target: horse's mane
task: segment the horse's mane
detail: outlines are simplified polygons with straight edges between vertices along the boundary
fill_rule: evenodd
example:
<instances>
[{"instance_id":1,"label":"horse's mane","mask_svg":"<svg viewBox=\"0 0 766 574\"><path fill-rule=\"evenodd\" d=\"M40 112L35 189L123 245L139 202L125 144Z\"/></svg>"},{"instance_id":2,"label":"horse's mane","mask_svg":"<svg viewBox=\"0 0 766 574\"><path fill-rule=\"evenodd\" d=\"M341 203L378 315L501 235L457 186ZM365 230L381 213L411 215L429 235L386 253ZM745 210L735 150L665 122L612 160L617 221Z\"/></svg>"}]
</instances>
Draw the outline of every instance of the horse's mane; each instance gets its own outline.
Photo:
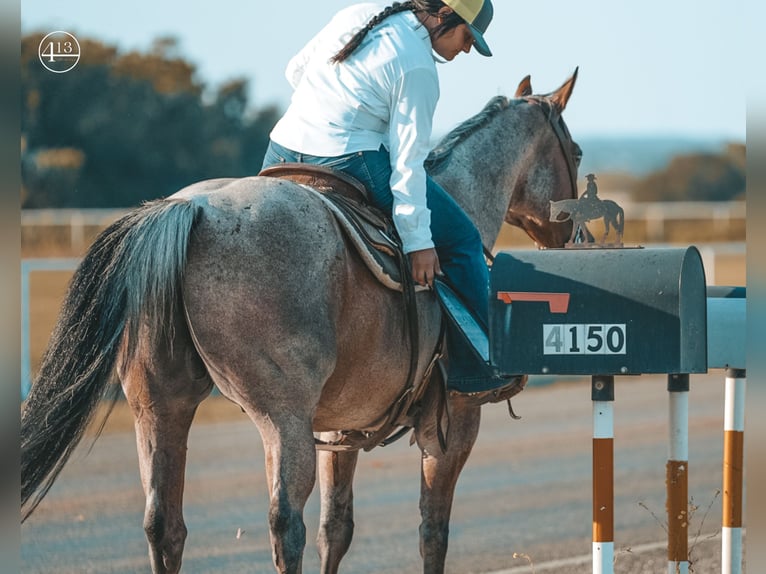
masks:
<instances>
[{"instance_id":1,"label":"horse's mane","mask_svg":"<svg viewBox=\"0 0 766 574\"><path fill-rule=\"evenodd\" d=\"M508 107L510 102L506 97L501 95L491 99L479 113L460 124L445 136L430 152L425 162L425 168L430 173L438 172L447 162L456 146L491 120L497 114Z\"/></svg>"}]
</instances>

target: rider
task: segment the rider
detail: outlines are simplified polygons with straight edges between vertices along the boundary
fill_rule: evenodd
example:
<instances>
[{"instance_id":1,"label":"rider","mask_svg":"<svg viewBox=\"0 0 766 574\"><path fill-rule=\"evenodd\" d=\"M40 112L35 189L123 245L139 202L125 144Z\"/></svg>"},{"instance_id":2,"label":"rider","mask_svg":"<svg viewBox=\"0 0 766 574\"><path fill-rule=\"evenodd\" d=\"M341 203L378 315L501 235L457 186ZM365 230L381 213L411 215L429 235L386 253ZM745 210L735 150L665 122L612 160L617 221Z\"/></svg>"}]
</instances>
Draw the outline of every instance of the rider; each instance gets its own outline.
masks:
<instances>
[{"instance_id":1,"label":"rider","mask_svg":"<svg viewBox=\"0 0 766 574\"><path fill-rule=\"evenodd\" d=\"M465 212L426 172L423 164L429 152L433 117L439 94L439 83L435 61L451 61L462 52L469 53L473 47L483 56L492 56L484 37L493 15L492 0L411 0L384 7L366 3L343 8L289 63L285 74L294 91L288 110L273 129L262 168L284 162L307 162L331 167L354 176L368 188L374 205L391 215L410 263L413 278L418 284L433 286L434 277L444 274L469 307L486 326L488 322L488 275L480 234ZM448 335L449 386L462 392L496 387L502 383L453 336Z\"/></svg>"},{"instance_id":2,"label":"rider","mask_svg":"<svg viewBox=\"0 0 766 574\"><path fill-rule=\"evenodd\" d=\"M596 178L595 174L586 174L587 184L586 189L580 197L582 199L590 200L595 202L600 200L597 195L597 186L595 182Z\"/></svg>"}]
</instances>

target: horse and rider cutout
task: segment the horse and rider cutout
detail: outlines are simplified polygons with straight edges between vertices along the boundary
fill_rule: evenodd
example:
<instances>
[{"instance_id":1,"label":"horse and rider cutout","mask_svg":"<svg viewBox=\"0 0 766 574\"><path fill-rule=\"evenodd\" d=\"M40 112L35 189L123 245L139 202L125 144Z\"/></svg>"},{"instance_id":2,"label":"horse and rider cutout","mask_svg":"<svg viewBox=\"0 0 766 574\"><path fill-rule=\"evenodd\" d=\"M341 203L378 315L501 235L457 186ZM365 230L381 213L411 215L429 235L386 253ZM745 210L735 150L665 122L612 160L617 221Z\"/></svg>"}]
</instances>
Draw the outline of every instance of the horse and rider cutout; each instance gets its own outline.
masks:
<instances>
[{"instance_id":1,"label":"horse and rider cutout","mask_svg":"<svg viewBox=\"0 0 766 574\"><path fill-rule=\"evenodd\" d=\"M623 247L624 221L624 210L613 200L603 200L599 198L595 174L586 174L587 184L586 189L578 199L551 202L550 209L550 220L560 222L573 221L572 233L567 244L571 245L575 244L578 230L586 229L585 223L602 218L605 230L599 245ZM605 243L612 227L615 231L616 240L610 244Z\"/></svg>"}]
</instances>

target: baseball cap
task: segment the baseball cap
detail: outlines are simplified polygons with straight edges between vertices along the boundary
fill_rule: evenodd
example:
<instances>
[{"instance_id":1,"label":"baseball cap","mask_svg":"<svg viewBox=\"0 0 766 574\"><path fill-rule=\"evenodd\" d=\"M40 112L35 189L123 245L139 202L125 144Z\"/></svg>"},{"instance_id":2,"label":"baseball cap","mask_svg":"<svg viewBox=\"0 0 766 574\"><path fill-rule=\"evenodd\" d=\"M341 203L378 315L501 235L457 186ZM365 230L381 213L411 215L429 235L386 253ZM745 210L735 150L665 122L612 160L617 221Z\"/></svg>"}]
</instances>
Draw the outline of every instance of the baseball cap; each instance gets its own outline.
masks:
<instances>
[{"instance_id":1,"label":"baseball cap","mask_svg":"<svg viewBox=\"0 0 766 574\"><path fill-rule=\"evenodd\" d=\"M474 46L479 53L485 56L492 56L492 53L487 44L483 36L487 29L493 17L493 6L491 0L442 0L444 4L453 9L467 24L474 38Z\"/></svg>"}]
</instances>

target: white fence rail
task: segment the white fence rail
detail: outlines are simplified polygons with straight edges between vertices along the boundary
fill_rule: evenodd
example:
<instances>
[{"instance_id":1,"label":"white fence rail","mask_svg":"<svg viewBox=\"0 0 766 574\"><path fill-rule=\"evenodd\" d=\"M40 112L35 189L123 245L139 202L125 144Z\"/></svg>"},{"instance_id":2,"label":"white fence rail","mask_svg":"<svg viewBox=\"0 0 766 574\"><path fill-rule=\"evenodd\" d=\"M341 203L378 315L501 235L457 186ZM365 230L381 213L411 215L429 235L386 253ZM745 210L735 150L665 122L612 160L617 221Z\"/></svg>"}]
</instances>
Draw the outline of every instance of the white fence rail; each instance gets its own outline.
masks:
<instances>
[{"instance_id":1,"label":"white fence rail","mask_svg":"<svg viewBox=\"0 0 766 574\"><path fill-rule=\"evenodd\" d=\"M710 231L713 236L728 229L732 221L746 219L746 203L742 201L720 202L656 202L644 203L628 201L620 201L627 221L646 221L647 241L664 241L667 222L673 221L694 221L707 220L713 222ZM86 227L106 226L128 212L128 209L29 209L21 211L22 238L25 229L50 226L68 227L70 247L79 251L86 247Z\"/></svg>"},{"instance_id":2,"label":"white fence rail","mask_svg":"<svg viewBox=\"0 0 766 574\"><path fill-rule=\"evenodd\" d=\"M105 227L129 212L129 209L28 209L21 211L21 217L22 239L25 231L31 228L56 226L69 228L69 247L81 251L86 247L86 227Z\"/></svg>"},{"instance_id":3,"label":"white fence rail","mask_svg":"<svg viewBox=\"0 0 766 574\"><path fill-rule=\"evenodd\" d=\"M727 230L732 220L746 220L746 202L737 201L731 202L653 202L649 203L627 202L621 205L624 209L626 221L646 221L647 241L662 241L665 236L665 226L668 221L712 221L712 227L709 231L714 236Z\"/></svg>"}]
</instances>

